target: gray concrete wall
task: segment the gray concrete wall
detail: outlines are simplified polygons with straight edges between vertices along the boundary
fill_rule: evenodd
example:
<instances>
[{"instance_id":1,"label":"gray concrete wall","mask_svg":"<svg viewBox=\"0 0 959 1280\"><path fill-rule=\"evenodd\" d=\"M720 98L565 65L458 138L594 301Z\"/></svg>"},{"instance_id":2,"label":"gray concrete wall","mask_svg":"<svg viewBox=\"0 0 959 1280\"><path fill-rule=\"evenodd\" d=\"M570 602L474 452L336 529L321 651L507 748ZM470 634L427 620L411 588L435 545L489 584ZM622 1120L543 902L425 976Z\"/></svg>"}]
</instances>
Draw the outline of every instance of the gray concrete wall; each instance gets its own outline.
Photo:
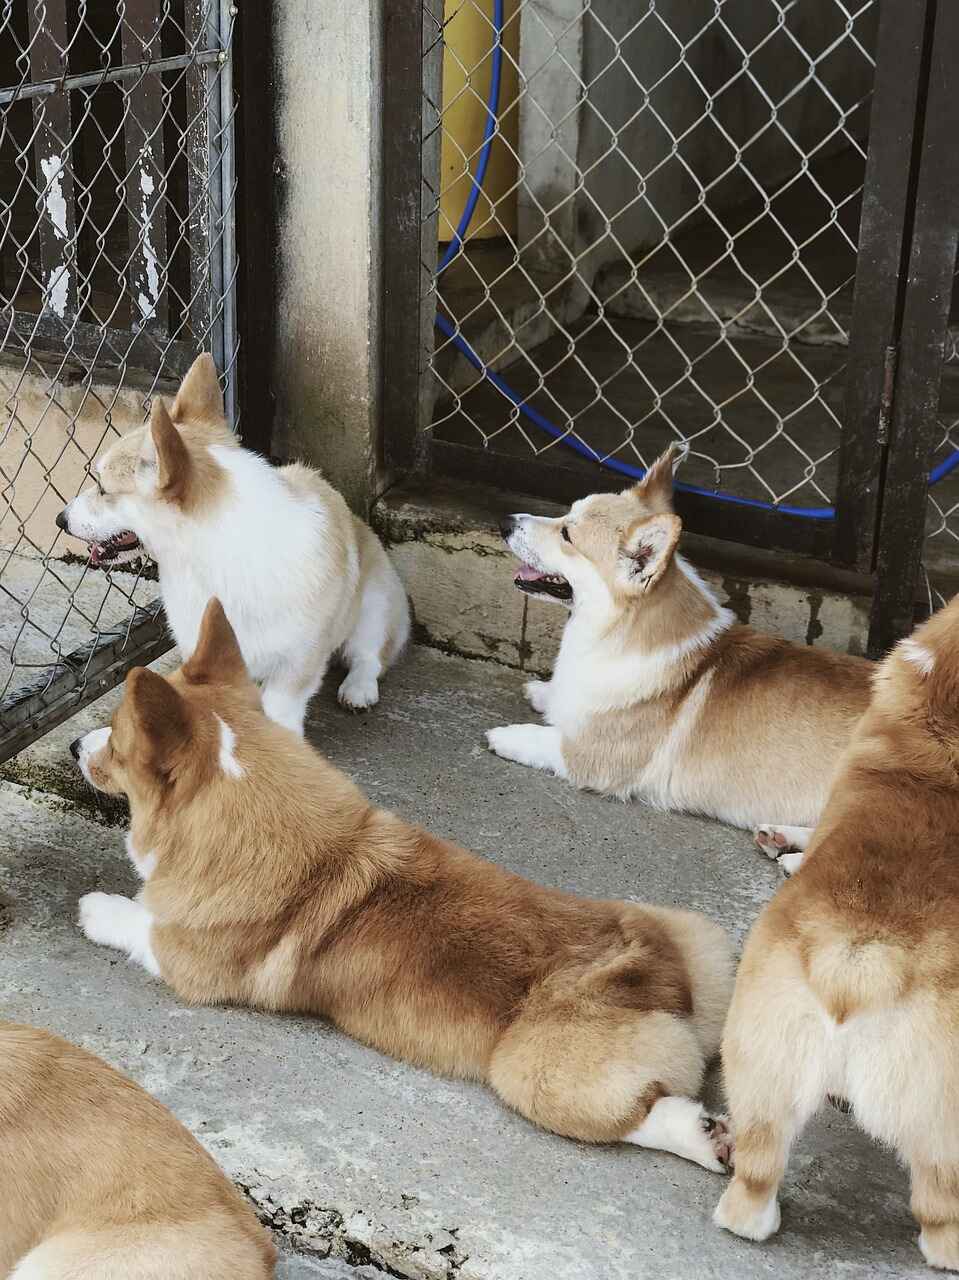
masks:
<instances>
[{"instance_id":1,"label":"gray concrete wall","mask_svg":"<svg viewBox=\"0 0 959 1280\"><path fill-rule=\"evenodd\" d=\"M516 495L500 494L493 498L477 487L447 483L422 491L412 485L393 488L375 505L374 526L385 539L413 604L417 640L447 652L489 660L538 674L549 674L568 615L566 609L522 595L512 585L516 564L496 530L496 513L519 509L558 515L562 508ZM825 589L777 576L779 556L758 554L766 564L733 563L738 549L684 536L683 549L723 604L731 608L740 621L800 644L818 644L844 652L864 654L868 634L870 598L836 587ZM726 568L714 563L719 548Z\"/></svg>"},{"instance_id":2,"label":"gray concrete wall","mask_svg":"<svg viewBox=\"0 0 959 1280\"><path fill-rule=\"evenodd\" d=\"M280 189L277 309L275 454L315 462L342 492L355 511L365 514L372 499L376 473L380 335L379 321L381 197L380 193L382 6L370 4L318 4L313 0L276 0L276 21L278 162Z\"/></svg>"}]
</instances>

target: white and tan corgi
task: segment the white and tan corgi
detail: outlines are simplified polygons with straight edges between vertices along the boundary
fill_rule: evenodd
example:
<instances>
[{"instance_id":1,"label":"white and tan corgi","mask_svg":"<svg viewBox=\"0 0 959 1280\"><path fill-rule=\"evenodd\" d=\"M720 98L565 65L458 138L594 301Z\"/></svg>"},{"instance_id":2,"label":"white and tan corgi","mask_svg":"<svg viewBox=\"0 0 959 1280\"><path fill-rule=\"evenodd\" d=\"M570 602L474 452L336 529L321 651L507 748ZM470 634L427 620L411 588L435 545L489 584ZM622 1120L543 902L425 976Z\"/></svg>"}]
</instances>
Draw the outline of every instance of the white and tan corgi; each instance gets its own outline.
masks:
<instances>
[{"instance_id":1,"label":"white and tan corgi","mask_svg":"<svg viewBox=\"0 0 959 1280\"><path fill-rule=\"evenodd\" d=\"M14 1280L270 1280L277 1252L248 1205L199 1144L170 1112L128 1079L91 1054L44 1031L0 1021L0 1276Z\"/></svg>"},{"instance_id":2,"label":"white and tan corgi","mask_svg":"<svg viewBox=\"0 0 959 1280\"><path fill-rule=\"evenodd\" d=\"M876 671L874 696L838 771L826 807L798 872L765 909L749 935L723 1040L723 1062L737 1140L736 1176L714 1215L717 1224L748 1238L764 1240L780 1227L777 1195L791 1144L828 1094L845 1097L859 1126L893 1149L909 1167L921 1252L932 1266L959 1271L959 634L959 596L895 649Z\"/></svg>"},{"instance_id":3,"label":"white and tan corgi","mask_svg":"<svg viewBox=\"0 0 959 1280\"><path fill-rule=\"evenodd\" d=\"M791 643L736 623L677 550L682 523L672 509L673 470L671 449L651 467L644 481L618 495L593 495L575 503L564 517L510 516L503 529L508 546L523 563L514 582L527 594L564 603L571 610L551 680L526 683L526 697L546 722L493 728L486 736L491 750L508 760L554 772L579 786L625 799L634 797L665 809L688 810L746 828L772 823L757 838L770 857L803 844L822 810L836 763L868 701L871 664L864 659Z\"/></svg>"},{"instance_id":4,"label":"white and tan corgi","mask_svg":"<svg viewBox=\"0 0 959 1280\"><path fill-rule=\"evenodd\" d=\"M190 1003L230 1003L325 1016L346 1032L378 1049L440 1073L487 1082L514 1109L542 1127L573 1138L661 1148L720 1172L730 1155L726 1127L693 1100L718 1041L732 985L731 945L721 929L699 914L616 901L593 901L535 885L371 805L354 784L304 741L266 718L220 603L212 601L192 658L169 680L144 669L132 670L111 727L89 733L73 745L83 773L95 788L128 796L132 812L128 849L145 883L138 900L97 892L80 900L80 924L92 941L124 951Z\"/></svg>"},{"instance_id":5,"label":"white and tan corgi","mask_svg":"<svg viewBox=\"0 0 959 1280\"><path fill-rule=\"evenodd\" d=\"M339 652L349 670L338 691L341 704L356 710L377 703L379 675L394 661L408 640L410 621L406 593L383 547L370 528L351 514L341 496L316 471L297 463L273 469L263 458L241 448L225 422L222 397L212 357L202 354L189 370L169 410L161 395L153 398L151 424L125 434L96 463L98 484L71 500L56 521L65 531L91 545L91 563L108 568L146 552L157 562L165 614L183 658L194 649L205 604L215 594L226 604L253 677L261 683L266 714L301 733L308 703L320 686L331 658Z\"/></svg>"}]
</instances>

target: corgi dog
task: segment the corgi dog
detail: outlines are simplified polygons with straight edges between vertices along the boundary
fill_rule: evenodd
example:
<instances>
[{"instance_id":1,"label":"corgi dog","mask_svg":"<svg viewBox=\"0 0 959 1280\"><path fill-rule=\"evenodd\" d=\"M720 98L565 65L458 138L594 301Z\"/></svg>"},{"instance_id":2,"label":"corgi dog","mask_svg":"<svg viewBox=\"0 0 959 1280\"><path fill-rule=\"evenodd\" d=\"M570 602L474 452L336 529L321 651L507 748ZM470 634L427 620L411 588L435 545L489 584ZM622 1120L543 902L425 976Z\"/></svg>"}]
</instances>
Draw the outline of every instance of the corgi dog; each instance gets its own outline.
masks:
<instances>
[{"instance_id":1,"label":"corgi dog","mask_svg":"<svg viewBox=\"0 0 959 1280\"><path fill-rule=\"evenodd\" d=\"M673 450L666 451L650 469L643 481L620 494L596 494L576 502L564 517L550 518L521 514L508 517L502 530L508 546L522 563L514 584L531 597L560 602L570 609L551 680L527 682L525 696L546 722L495 727L486 734L489 749L505 759L555 773L579 786L624 799L637 798L662 809L687 810L745 828L761 827L756 841L773 858L803 847L822 810L836 764L868 702L872 664L865 659L793 644L738 624L677 550L682 523L673 510Z\"/></svg>"},{"instance_id":2,"label":"corgi dog","mask_svg":"<svg viewBox=\"0 0 959 1280\"><path fill-rule=\"evenodd\" d=\"M332 655L340 653L349 671L339 688L339 702L354 711L377 703L379 677L404 649L411 628L407 595L391 562L372 529L351 514L341 496L316 471L298 463L277 468L241 446L226 424L222 397L212 356L203 354L193 363L169 409L160 395L153 397L150 425L132 430L113 444L96 462L97 484L72 499L56 519L60 528L89 544L91 564L108 569L146 552L157 562L164 611L183 658L193 653L206 601L215 593L227 606L251 673L261 683L265 712L278 722L302 734L307 705L321 684Z\"/></svg>"},{"instance_id":3,"label":"corgi dog","mask_svg":"<svg viewBox=\"0 0 959 1280\"><path fill-rule=\"evenodd\" d=\"M506 1103L546 1130L588 1142L623 1142L670 1151L719 1172L731 1155L726 1125L693 1100L718 1041L732 986L731 946L723 930L699 914L619 901L594 901L538 886L371 805L355 785L306 742L267 718L221 605L214 599L206 610L193 656L169 679L143 669L132 670L111 725L78 738L72 749L88 782L108 794L126 794L131 807L130 855L146 883L137 901L97 891L80 900L80 926L91 941L121 950L192 1004L225 1003L324 1016L348 1034L386 1053L443 1074L488 1083Z\"/></svg>"},{"instance_id":4,"label":"corgi dog","mask_svg":"<svg viewBox=\"0 0 959 1280\"><path fill-rule=\"evenodd\" d=\"M717 1224L750 1239L765 1240L781 1225L777 1196L790 1145L828 1094L846 1098L860 1127L896 1152L909 1168L921 1252L931 1266L959 1271L959 782L959 602L959 596L893 651L876 671L872 704L856 729L801 867L762 913L747 940L723 1041L723 1061L737 1147L735 1178L714 1214Z\"/></svg>"},{"instance_id":5,"label":"corgi dog","mask_svg":"<svg viewBox=\"0 0 959 1280\"><path fill-rule=\"evenodd\" d=\"M43 1031L4 1021L0 1023L0 1231L0 1276L23 1280L267 1280L274 1275L276 1251L249 1206L200 1145L168 1110L128 1079L91 1054Z\"/></svg>"}]
</instances>

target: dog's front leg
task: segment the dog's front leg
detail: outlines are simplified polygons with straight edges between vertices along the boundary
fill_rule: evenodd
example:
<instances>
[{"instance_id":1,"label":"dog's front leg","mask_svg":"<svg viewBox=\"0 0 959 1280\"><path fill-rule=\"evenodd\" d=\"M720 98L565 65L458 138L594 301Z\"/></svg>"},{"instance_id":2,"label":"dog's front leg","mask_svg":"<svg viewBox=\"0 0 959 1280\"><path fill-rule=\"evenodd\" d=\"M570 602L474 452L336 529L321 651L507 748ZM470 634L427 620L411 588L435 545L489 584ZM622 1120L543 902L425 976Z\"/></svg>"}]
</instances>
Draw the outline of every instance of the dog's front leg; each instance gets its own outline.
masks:
<instances>
[{"instance_id":1,"label":"dog's front leg","mask_svg":"<svg viewBox=\"0 0 959 1280\"><path fill-rule=\"evenodd\" d=\"M495 728L487 732L486 737L489 748L497 755L524 765L549 771L563 778L567 777L567 771L562 752L562 734L556 727L531 724L519 724Z\"/></svg>"},{"instance_id":2,"label":"dog's front leg","mask_svg":"<svg viewBox=\"0 0 959 1280\"><path fill-rule=\"evenodd\" d=\"M81 898L79 904L79 920L82 931L94 943L123 951L134 961L156 977L160 977L160 968L152 948L150 938L154 918L143 904L120 895L93 892Z\"/></svg>"},{"instance_id":3,"label":"dog's front leg","mask_svg":"<svg viewBox=\"0 0 959 1280\"><path fill-rule=\"evenodd\" d=\"M303 737L305 720L309 701L321 686L326 667L325 661L323 667L310 678L300 679L274 679L264 682L261 691L263 710L270 719Z\"/></svg>"},{"instance_id":4,"label":"dog's front leg","mask_svg":"<svg viewBox=\"0 0 959 1280\"><path fill-rule=\"evenodd\" d=\"M542 715L547 715L550 690L550 681L530 680L524 686L524 695L535 712Z\"/></svg>"}]
</instances>

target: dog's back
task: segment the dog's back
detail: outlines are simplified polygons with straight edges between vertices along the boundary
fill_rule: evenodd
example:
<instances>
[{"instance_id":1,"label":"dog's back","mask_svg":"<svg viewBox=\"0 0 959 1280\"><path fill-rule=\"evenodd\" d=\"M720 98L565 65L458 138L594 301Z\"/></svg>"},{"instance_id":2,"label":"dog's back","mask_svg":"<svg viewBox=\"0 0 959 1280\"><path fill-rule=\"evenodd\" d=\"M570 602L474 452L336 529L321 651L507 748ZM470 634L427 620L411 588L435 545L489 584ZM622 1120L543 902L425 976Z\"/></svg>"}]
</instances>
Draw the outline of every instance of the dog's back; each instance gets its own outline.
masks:
<instances>
[{"instance_id":1,"label":"dog's back","mask_svg":"<svg viewBox=\"0 0 959 1280\"><path fill-rule=\"evenodd\" d=\"M796 929L807 978L829 1011L840 1022L860 1011L886 1006L926 989L959 996L959 939L955 931L959 894L959 597L893 653L876 671L873 701L847 753L822 820L807 851L800 874L779 896L770 913Z\"/></svg>"}]
</instances>

